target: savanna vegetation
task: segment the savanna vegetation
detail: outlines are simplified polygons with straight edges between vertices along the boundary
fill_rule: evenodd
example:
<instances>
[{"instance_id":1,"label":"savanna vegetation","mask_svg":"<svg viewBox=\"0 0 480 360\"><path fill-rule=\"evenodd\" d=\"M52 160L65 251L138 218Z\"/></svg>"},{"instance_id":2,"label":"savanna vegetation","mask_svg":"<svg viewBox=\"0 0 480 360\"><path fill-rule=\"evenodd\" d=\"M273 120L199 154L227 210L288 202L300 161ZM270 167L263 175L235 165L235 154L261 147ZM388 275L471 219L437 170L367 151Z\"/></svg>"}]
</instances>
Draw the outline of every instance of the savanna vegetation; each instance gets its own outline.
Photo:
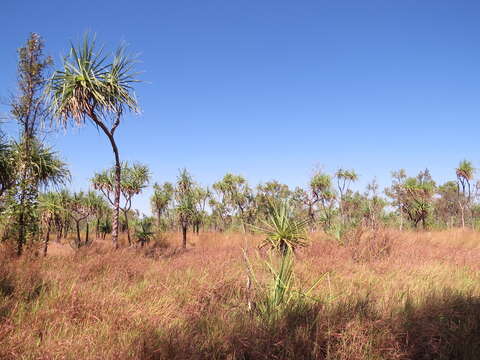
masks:
<instances>
[{"instance_id":1,"label":"savanna vegetation","mask_svg":"<svg viewBox=\"0 0 480 360\"><path fill-rule=\"evenodd\" d=\"M10 100L10 121L18 123L18 133L0 135L0 359L474 359L480 358L480 187L472 161L462 160L452 171L452 180L438 184L427 169L411 175L402 170L392 171L391 185L381 190L374 179L363 191L355 184L361 176L353 169L339 169L333 173L315 170L307 186L294 188L275 180L253 186L243 175L229 173L205 187L185 168L170 182L157 182L146 163L121 161L121 146L114 135L126 112L140 111L133 89L138 81L135 62L122 47L110 54L89 35L79 46L74 44L60 65L45 54L44 40L34 33L18 51L18 88ZM47 143L49 133L87 124L95 125L111 146L115 161L93 176L83 191L68 190L71 177L67 162ZM146 216L133 208L135 197L152 185L151 216Z\"/></svg>"}]
</instances>

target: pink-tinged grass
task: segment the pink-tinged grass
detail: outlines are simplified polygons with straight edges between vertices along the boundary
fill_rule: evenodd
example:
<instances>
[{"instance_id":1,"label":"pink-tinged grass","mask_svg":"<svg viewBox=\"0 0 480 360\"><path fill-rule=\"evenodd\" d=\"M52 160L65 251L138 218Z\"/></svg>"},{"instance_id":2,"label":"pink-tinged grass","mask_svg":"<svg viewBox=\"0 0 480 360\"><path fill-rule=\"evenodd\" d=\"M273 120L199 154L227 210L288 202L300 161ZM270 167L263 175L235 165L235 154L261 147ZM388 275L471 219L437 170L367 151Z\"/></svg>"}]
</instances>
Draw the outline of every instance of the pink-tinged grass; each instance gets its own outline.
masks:
<instances>
[{"instance_id":1,"label":"pink-tinged grass","mask_svg":"<svg viewBox=\"0 0 480 360\"><path fill-rule=\"evenodd\" d=\"M309 298L288 310L276 324L266 325L255 312L255 302L263 296L261 289L253 288L253 311L248 311L247 273L241 247L246 249L260 282L268 282L269 276L263 264L267 254L255 251L261 237L232 233L202 233L190 236L187 251L179 250L180 236L175 233L163 235L165 243L152 253L153 242L148 248L125 248L113 252L108 241L96 240L91 247L75 251L65 244L52 243L47 257L10 258L6 249L0 259L0 358L13 359L330 359L477 359L480 352L480 233L457 230L438 232L400 232L389 230L386 236L391 243L388 252L375 252L366 239L346 246L339 245L322 234L313 234L311 246L296 252L296 287L307 287L318 279L322 279Z\"/></svg>"}]
</instances>

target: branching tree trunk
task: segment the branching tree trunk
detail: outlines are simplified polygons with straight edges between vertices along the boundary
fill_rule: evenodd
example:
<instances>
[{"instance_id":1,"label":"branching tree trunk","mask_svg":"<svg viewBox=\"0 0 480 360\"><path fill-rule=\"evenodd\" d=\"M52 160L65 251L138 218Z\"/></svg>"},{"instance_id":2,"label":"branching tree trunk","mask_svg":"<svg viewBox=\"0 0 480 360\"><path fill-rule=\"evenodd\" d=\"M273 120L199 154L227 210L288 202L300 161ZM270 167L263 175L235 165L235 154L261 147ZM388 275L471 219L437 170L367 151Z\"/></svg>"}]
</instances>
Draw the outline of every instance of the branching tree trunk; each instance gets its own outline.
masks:
<instances>
[{"instance_id":1,"label":"branching tree trunk","mask_svg":"<svg viewBox=\"0 0 480 360\"><path fill-rule=\"evenodd\" d=\"M96 49L95 40L86 36L82 45L77 48L73 46L69 56L65 60L62 69L54 73L49 88L52 99L52 107L56 116L65 127L69 124L68 120L73 119L78 126L84 124L87 117L106 135L111 145L115 160L115 185L113 191L112 241L115 248L119 247L118 238L121 184L121 165L119 151L114 136L115 131L119 125L124 110L138 111L137 101L132 92L132 83L137 82L133 68L133 60L126 55L122 46L110 58L102 55L102 49ZM82 74L83 78L79 80L77 74Z\"/></svg>"}]
</instances>

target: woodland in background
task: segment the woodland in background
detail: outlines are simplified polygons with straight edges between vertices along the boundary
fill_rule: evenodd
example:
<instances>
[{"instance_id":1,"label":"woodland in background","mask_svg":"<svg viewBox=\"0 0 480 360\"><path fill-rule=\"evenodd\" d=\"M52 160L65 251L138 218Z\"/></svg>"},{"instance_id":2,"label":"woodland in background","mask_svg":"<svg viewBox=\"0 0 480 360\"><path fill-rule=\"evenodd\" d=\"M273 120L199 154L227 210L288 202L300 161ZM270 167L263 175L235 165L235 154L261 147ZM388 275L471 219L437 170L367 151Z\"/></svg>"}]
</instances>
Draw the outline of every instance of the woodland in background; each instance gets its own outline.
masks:
<instances>
[{"instance_id":1,"label":"woodland in background","mask_svg":"<svg viewBox=\"0 0 480 360\"><path fill-rule=\"evenodd\" d=\"M133 89L138 80L134 61L122 46L110 54L87 34L80 45L73 46L58 67L44 52L44 40L34 33L18 51L18 88L10 100L9 120L18 123L18 133L0 135L0 358L14 358L281 359L476 359L480 349L480 314L478 262L480 215L480 187L472 161L462 160L452 171L452 181L437 185L428 169L409 175L403 170L393 171L391 185L381 190L374 179L364 190L356 190L359 176L355 170L341 168L330 174L320 170L314 171L306 188L292 188L275 180L252 186L243 175L228 173L210 186L202 186L186 168L171 182L156 183L146 163L121 161L121 149L114 136L126 113L140 111ZM92 175L84 191L69 191L70 175L67 164L47 143L49 133L76 126L96 126L112 148L114 165ZM154 216L146 216L132 207L135 198L149 186L154 186L150 204Z\"/></svg>"},{"instance_id":2,"label":"woodland in background","mask_svg":"<svg viewBox=\"0 0 480 360\"><path fill-rule=\"evenodd\" d=\"M54 71L53 59L44 55L44 42L38 34L32 34L25 45L18 50L18 90L10 100L11 120L18 123L18 136L2 134L0 146L0 201L2 240L16 240L18 256L27 243L43 242L46 255L51 233L59 240L71 233L75 235L74 246L78 248L91 242L92 238L110 234L116 248L119 231L127 234L128 244L145 243L156 232L178 229L183 233L182 244L185 248L188 231L251 231L267 218L273 201L288 201L298 218L309 218L309 230L321 230L344 243L349 232L359 226L385 226L403 229L440 229L457 227L477 229L480 220L479 187L472 162L463 159L452 173L452 181L437 185L427 168L416 175L407 174L402 170L392 172L392 185L380 190L374 179L364 191L352 190L359 176L353 169L340 169L331 175L317 170L312 176L307 188L293 188L274 180L252 187L243 175L229 174L210 186L200 186L186 169L181 170L175 182L153 183L154 193L151 199L153 218L142 216L132 206L132 199L153 182L147 165L122 163L113 135L126 110L139 111L131 86L137 82L132 61L121 47L109 58L102 58L94 38L86 35L84 43L72 48L59 69ZM92 174L91 187L83 192L69 192L67 187L70 176L68 165L44 142L46 131L54 131L72 124L82 125L89 119L106 134L115 155L115 165L99 174Z\"/></svg>"}]
</instances>

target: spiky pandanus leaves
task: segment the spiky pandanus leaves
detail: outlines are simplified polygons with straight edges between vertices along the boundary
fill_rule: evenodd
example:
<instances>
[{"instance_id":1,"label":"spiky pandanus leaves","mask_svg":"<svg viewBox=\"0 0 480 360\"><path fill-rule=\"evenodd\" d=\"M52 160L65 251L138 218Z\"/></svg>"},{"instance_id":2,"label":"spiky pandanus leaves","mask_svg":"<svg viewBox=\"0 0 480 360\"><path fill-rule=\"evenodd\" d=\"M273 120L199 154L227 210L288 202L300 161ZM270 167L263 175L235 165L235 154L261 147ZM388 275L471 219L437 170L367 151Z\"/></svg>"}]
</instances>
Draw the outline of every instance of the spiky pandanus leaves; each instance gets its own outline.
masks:
<instances>
[{"instance_id":1,"label":"spiky pandanus leaves","mask_svg":"<svg viewBox=\"0 0 480 360\"><path fill-rule=\"evenodd\" d=\"M77 47L72 44L69 54L63 60L63 69L55 71L49 85L49 91L51 98L51 107L58 120L66 127L70 118L78 125L82 125L88 117L98 125L97 117L105 118L111 115L115 116L127 109L135 112L139 112L137 100L133 92L132 84L138 82L137 73L132 71L135 63L134 59L125 54L125 46L120 46L114 54L112 60L109 59L109 54L105 55L103 47L97 48L95 37L91 37L87 34L84 38L83 43Z\"/></svg>"},{"instance_id":2,"label":"spiky pandanus leaves","mask_svg":"<svg viewBox=\"0 0 480 360\"><path fill-rule=\"evenodd\" d=\"M469 181L473 179L473 174L474 176L475 169L470 161L464 160L462 160L456 170L456 172L457 178L461 178L467 180L465 181Z\"/></svg>"},{"instance_id":3,"label":"spiky pandanus leaves","mask_svg":"<svg viewBox=\"0 0 480 360\"><path fill-rule=\"evenodd\" d=\"M8 219L10 236L17 239L17 254L21 256L23 246L38 239L39 222L38 211L38 195L41 188L55 187L66 184L70 178L70 173L66 165L51 148L44 145L36 137L30 138L22 137L19 142L10 142L7 156L11 173L7 178L10 182L6 189L5 206L6 212L4 217Z\"/></svg>"},{"instance_id":4,"label":"spiky pandanus leaves","mask_svg":"<svg viewBox=\"0 0 480 360\"><path fill-rule=\"evenodd\" d=\"M65 185L70 179L70 173L65 162L60 159L57 152L39 142L37 139L34 138L29 140L30 154L26 159L23 155L24 153L23 148L25 145L24 141L12 144L12 153L18 167L27 167L31 173L32 172L31 176L38 186L45 188L48 186L58 187L57 186Z\"/></svg>"},{"instance_id":5,"label":"spiky pandanus leaves","mask_svg":"<svg viewBox=\"0 0 480 360\"><path fill-rule=\"evenodd\" d=\"M150 178L150 172L147 166L139 163L135 163L131 165L127 162L122 162L121 167L121 183L120 188L126 202L127 202L135 195L139 194L147 185ZM113 200L111 197L115 189L115 169L114 167L95 174L91 181L92 184L95 190L101 191L109 201L109 202L113 204Z\"/></svg>"},{"instance_id":6,"label":"spiky pandanus leaves","mask_svg":"<svg viewBox=\"0 0 480 360\"><path fill-rule=\"evenodd\" d=\"M69 55L64 58L62 69L55 72L49 83L48 90L51 100L51 109L59 123L66 128L71 119L75 125L83 125L88 117L93 124L102 130L110 142L115 158L115 174L114 209L112 221L112 239L114 246L118 248L118 235L121 169L120 155L114 136L115 130L119 126L121 117L125 110L139 112L138 104L133 91L133 83L138 82L137 75L133 70L135 61L130 57L126 55L124 46L120 46L114 54L104 55L103 46L97 49L95 38L85 35L83 44L77 47L72 44Z\"/></svg>"},{"instance_id":7,"label":"spiky pandanus leaves","mask_svg":"<svg viewBox=\"0 0 480 360\"><path fill-rule=\"evenodd\" d=\"M458 204L460 208L461 215L462 227L463 229L465 226L465 210L469 208L471 204L472 196L472 187L471 180L473 180L475 169L470 161L462 160L456 170L457 180L457 186Z\"/></svg>"},{"instance_id":8,"label":"spiky pandanus leaves","mask_svg":"<svg viewBox=\"0 0 480 360\"><path fill-rule=\"evenodd\" d=\"M292 248L287 248L280 258L274 258L270 253L270 259L264 263L271 276L271 280L265 284L258 281L245 249L243 253L247 268L249 281L247 286L250 293L250 287L253 285L261 291L253 305L249 296L249 310L255 309L257 313L265 324L270 327L275 325L287 312L296 310L308 304L308 302L314 300L310 295L326 274L322 275L308 288L298 287L295 275L295 261Z\"/></svg>"},{"instance_id":9,"label":"spiky pandanus leaves","mask_svg":"<svg viewBox=\"0 0 480 360\"><path fill-rule=\"evenodd\" d=\"M135 230L135 235L138 241L139 243L140 241L142 248L146 242L147 244L155 234L153 227L154 222L153 218L149 217L145 217L142 219L137 221L137 222Z\"/></svg>"},{"instance_id":10,"label":"spiky pandanus leaves","mask_svg":"<svg viewBox=\"0 0 480 360\"><path fill-rule=\"evenodd\" d=\"M284 254L290 250L294 251L297 247L305 247L308 243L307 225L309 224L309 219L299 219L293 214L293 210L288 201L270 201L270 212L266 220L262 220L262 225L258 227L256 226L253 227L256 231L266 235L265 240L260 244L260 248L267 246Z\"/></svg>"}]
</instances>

